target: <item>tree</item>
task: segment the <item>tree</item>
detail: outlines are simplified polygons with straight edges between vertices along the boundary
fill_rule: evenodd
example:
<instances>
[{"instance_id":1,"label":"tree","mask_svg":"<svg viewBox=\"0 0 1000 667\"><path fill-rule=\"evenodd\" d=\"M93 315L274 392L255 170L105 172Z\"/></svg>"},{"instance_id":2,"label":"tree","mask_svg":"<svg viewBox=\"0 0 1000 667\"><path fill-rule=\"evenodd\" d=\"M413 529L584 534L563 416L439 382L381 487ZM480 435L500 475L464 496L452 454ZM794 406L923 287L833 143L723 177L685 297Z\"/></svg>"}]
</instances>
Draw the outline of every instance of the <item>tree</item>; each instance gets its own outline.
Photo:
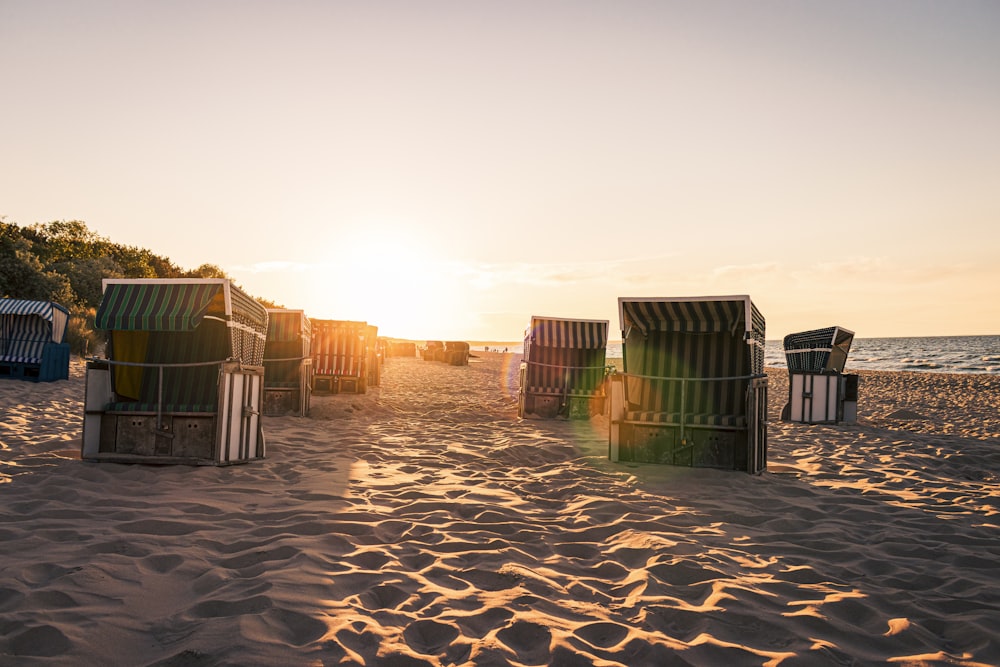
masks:
<instances>
[{"instance_id":1,"label":"tree","mask_svg":"<svg viewBox=\"0 0 1000 667\"><path fill-rule=\"evenodd\" d=\"M229 277L221 268L216 265L206 263L191 271L186 272L184 277L197 278L218 278L229 279Z\"/></svg>"}]
</instances>

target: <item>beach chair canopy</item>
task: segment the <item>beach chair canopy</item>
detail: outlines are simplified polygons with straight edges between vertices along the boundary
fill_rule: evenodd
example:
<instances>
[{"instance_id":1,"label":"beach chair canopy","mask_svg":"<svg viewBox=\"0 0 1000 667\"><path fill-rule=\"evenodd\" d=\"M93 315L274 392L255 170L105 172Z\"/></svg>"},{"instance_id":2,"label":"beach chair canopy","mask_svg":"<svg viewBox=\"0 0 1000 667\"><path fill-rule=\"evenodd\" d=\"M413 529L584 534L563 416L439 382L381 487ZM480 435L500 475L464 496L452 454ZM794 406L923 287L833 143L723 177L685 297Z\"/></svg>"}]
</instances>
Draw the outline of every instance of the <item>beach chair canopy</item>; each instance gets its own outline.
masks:
<instances>
[{"instance_id":1,"label":"beach chair canopy","mask_svg":"<svg viewBox=\"0 0 1000 667\"><path fill-rule=\"evenodd\" d=\"M733 296L646 298L622 297L618 300L624 346L626 372L661 377L715 377L764 375L764 317L747 295Z\"/></svg>"},{"instance_id":2,"label":"beach chair canopy","mask_svg":"<svg viewBox=\"0 0 1000 667\"><path fill-rule=\"evenodd\" d=\"M607 345L609 322L605 320L591 320L573 319L533 316L526 336L532 344L545 347L591 349L605 349Z\"/></svg>"},{"instance_id":3,"label":"beach chair canopy","mask_svg":"<svg viewBox=\"0 0 1000 667\"><path fill-rule=\"evenodd\" d=\"M826 328L790 334L782 340L787 363L789 371L824 372L843 373L855 332L836 326Z\"/></svg>"},{"instance_id":4,"label":"beach chair canopy","mask_svg":"<svg viewBox=\"0 0 1000 667\"><path fill-rule=\"evenodd\" d=\"M95 326L103 330L127 332L193 332L207 320L222 323L229 331L229 349L226 357L251 365L261 365L267 332L268 313L265 308L226 279L104 279L104 295L95 319Z\"/></svg>"},{"instance_id":5,"label":"beach chair canopy","mask_svg":"<svg viewBox=\"0 0 1000 667\"><path fill-rule=\"evenodd\" d=\"M302 310L282 309L267 309L268 318L267 325L267 346L264 358L273 358L297 356L308 356L311 337L311 321Z\"/></svg>"},{"instance_id":6,"label":"beach chair canopy","mask_svg":"<svg viewBox=\"0 0 1000 667\"><path fill-rule=\"evenodd\" d=\"M0 355L4 360L25 363L36 363L42 358L44 345L51 343L60 344L64 341L69 312L62 306L53 302L4 298L0 300Z\"/></svg>"},{"instance_id":7,"label":"beach chair canopy","mask_svg":"<svg viewBox=\"0 0 1000 667\"><path fill-rule=\"evenodd\" d=\"M267 309L268 321L267 340L279 342L293 342L309 338L311 334L311 324L309 319L302 310L284 309L272 309Z\"/></svg>"},{"instance_id":8,"label":"beach chair canopy","mask_svg":"<svg viewBox=\"0 0 1000 667\"><path fill-rule=\"evenodd\" d=\"M623 331L634 327L645 333L653 331L689 333L704 333L729 332L735 334L760 335L764 328L764 318L747 296L729 296L725 297L700 297L619 299L621 324Z\"/></svg>"},{"instance_id":9,"label":"beach chair canopy","mask_svg":"<svg viewBox=\"0 0 1000 667\"><path fill-rule=\"evenodd\" d=\"M112 380L119 404L116 409L142 410L155 408L162 392L164 409L208 413L216 409L219 364L227 360L237 361L246 366L262 366L265 346L268 316L265 308L225 279L105 279L103 298L96 315L95 327L111 332L107 357L114 361L146 366L120 365L113 368ZM165 365L161 376L156 365Z\"/></svg>"}]
</instances>

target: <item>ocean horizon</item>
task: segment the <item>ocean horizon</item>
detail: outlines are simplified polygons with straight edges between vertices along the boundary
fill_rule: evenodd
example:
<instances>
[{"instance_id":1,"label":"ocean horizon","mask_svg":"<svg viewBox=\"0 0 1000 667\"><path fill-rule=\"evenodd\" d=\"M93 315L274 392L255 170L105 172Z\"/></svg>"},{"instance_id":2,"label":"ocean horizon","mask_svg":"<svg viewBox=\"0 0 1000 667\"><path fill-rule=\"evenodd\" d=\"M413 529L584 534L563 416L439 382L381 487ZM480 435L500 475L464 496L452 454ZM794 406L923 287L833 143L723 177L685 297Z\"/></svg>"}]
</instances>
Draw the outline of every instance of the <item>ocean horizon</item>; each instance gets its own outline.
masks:
<instances>
[{"instance_id":1,"label":"ocean horizon","mask_svg":"<svg viewBox=\"0 0 1000 667\"><path fill-rule=\"evenodd\" d=\"M871 370L894 371L922 371L926 372L1000 374L1000 335L977 335L973 336L954 336L854 338L844 371ZM765 350L765 367L787 368L782 340L767 340ZM472 350L496 350L522 354L524 345L520 342L476 342ZM608 358L622 358L622 341L613 341L608 344L606 354Z\"/></svg>"}]
</instances>

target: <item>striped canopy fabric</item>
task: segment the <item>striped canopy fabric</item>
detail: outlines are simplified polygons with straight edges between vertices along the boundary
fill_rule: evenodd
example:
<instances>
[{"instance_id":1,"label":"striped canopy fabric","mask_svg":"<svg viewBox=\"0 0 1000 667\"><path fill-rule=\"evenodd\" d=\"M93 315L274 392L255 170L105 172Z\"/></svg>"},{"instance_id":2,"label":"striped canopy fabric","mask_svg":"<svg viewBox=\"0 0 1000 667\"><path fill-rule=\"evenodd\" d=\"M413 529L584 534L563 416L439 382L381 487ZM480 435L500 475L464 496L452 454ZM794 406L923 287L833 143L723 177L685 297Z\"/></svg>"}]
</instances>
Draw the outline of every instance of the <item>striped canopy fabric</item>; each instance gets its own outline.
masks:
<instances>
[{"instance_id":1,"label":"striped canopy fabric","mask_svg":"<svg viewBox=\"0 0 1000 667\"><path fill-rule=\"evenodd\" d=\"M366 322L311 319L312 329L311 354L315 376L362 377L367 352L366 337L368 326Z\"/></svg>"},{"instance_id":2,"label":"striped canopy fabric","mask_svg":"<svg viewBox=\"0 0 1000 667\"><path fill-rule=\"evenodd\" d=\"M653 332L687 334L701 334L724 333L741 338L750 345L750 372L756 375L764 374L765 331L766 325L764 317L747 295L711 297L639 298L619 297L619 309L623 340L627 339L636 331L646 337Z\"/></svg>"},{"instance_id":3,"label":"striped canopy fabric","mask_svg":"<svg viewBox=\"0 0 1000 667\"><path fill-rule=\"evenodd\" d=\"M53 302L4 298L0 300L0 358L6 361L21 363L40 363L45 345L52 343L59 344L64 342L66 328L69 316L68 311L60 305Z\"/></svg>"},{"instance_id":4,"label":"striped canopy fabric","mask_svg":"<svg viewBox=\"0 0 1000 667\"><path fill-rule=\"evenodd\" d=\"M559 319L559 318L533 316L527 336L530 342L541 346L567 348L594 349L603 349L607 346L609 322L604 320Z\"/></svg>"},{"instance_id":5,"label":"striped canopy fabric","mask_svg":"<svg viewBox=\"0 0 1000 667\"><path fill-rule=\"evenodd\" d=\"M763 317L747 296L646 299L619 299L624 346L624 370L627 375L626 390L630 409L642 413L644 421L654 419L651 413L686 414L695 419L722 421L745 418L744 398L750 377L763 375L765 324Z\"/></svg>"},{"instance_id":6,"label":"striped canopy fabric","mask_svg":"<svg viewBox=\"0 0 1000 667\"><path fill-rule=\"evenodd\" d=\"M764 320L747 296L733 297L718 297L659 299L619 299L620 311L623 331L633 327L645 333L653 331L689 333L713 333L726 331L740 334L753 331L764 326Z\"/></svg>"},{"instance_id":7,"label":"striped canopy fabric","mask_svg":"<svg viewBox=\"0 0 1000 667\"><path fill-rule=\"evenodd\" d=\"M609 321L605 320L586 320L533 316L525 337L524 360L526 367L523 390L529 394L552 394L568 396L591 396L596 394L602 386L605 374L605 360Z\"/></svg>"},{"instance_id":8,"label":"striped canopy fabric","mask_svg":"<svg viewBox=\"0 0 1000 667\"><path fill-rule=\"evenodd\" d=\"M309 319L302 310L280 309L267 309L268 319L267 342L290 343L309 339L311 335L311 324Z\"/></svg>"},{"instance_id":9,"label":"striped canopy fabric","mask_svg":"<svg viewBox=\"0 0 1000 667\"><path fill-rule=\"evenodd\" d=\"M826 328L790 334L783 339L783 343L787 364L790 371L823 372L843 372L855 332L835 326Z\"/></svg>"},{"instance_id":10,"label":"striped canopy fabric","mask_svg":"<svg viewBox=\"0 0 1000 667\"><path fill-rule=\"evenodd\" d=\"M106 283L104 296L96 315L95 327L105 330L134 331L193 331L208 312L214 300L222 291L222 285L218 283L134 282ZM224 311L216 314L225 315Z\"/></svg>"},{"instance_id":11,"label":"striped canopy fabric","mask_svg":"<svg viewBox=\"0 0 1000 667\"><path fill-rule=\"evenodd\" d=\"M230 357L251 365L262 364L266 336L268 316L265 308L225 279L105 279L104 284L104 296L96 315L95 326L103 330L130 332L194 332L207 316L225 322L229 332Z\"/></svg>"}]
</instances>

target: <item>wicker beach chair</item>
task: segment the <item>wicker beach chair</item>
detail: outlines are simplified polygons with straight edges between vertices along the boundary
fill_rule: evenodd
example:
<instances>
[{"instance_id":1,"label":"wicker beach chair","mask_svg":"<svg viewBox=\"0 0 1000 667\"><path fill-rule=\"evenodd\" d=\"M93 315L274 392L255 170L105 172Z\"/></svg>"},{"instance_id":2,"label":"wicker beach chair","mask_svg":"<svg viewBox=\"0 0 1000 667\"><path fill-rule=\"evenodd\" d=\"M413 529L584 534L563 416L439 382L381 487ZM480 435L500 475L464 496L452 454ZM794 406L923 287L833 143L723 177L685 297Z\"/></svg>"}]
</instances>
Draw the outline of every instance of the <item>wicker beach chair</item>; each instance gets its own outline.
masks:
<instances>
[{"instance_id":1,"label":"wicker beach chair","mask_svg":"<svg viewBox=\"0 0 1000 667\"><path fill-rule=\"evenodd\" d=\"M268 416L290 415L307 416L309 412L312 380L311 335L311 322L302 310L284 309L268 309L268 330L264 356L265 375L264 380L264 414Z\"/></svg>"},{"instance_id":2,"label":"wicker beach chair","mask_svg":"<svg viewBox=\"0 0 1000 667\"><path fill-rule=\"evenodd\" d=\"M378 327L370 324L366 326L365 339L366 358L367 376L367 384L370 388L380 386L381 380L382 364L384 360L384 343L380 342L378 335Z\"/></svg>"},{"instance_id":3,"label":"wicker beach chair","mask_svg":"<svg viewBox=\"0 0 1000 667\"><path fill-rule=\"evenodd\" d=\"M837 326L825 328L790 334L782 340L789 373L789 399L781 413L782 419L794 422L815 424L820 423L857 422L858 375L843 373L855 332Z\"/></svg>"},{"instance_id":4,"label":"wicker beach chair","mask_svg":"<svg viewBox=\"0 0 1000 667\"><path fill-rule=\"evenodd\" d=\"M608 320L595 320L542 317L533 317L524 338L524 355L519 371L519 416L551 418L559 416L570 418L584 418L603 412L606 393L606 350L609 324Z\"/></svg>"},{"instance_id":5,"label":"wicker beach chair","mask_svg":"<svg viewBox=\"0 0 1000 667\"><path fill-rule=\"evenodd\" d=\"M735 296L660 298L619 298L619 311L622 330L624 373L611 375L609 456L612 460L656 463L760 472L766 468L766 435L767 381L764 370L765 319L747 295Z\"/></svg>"},{"instance_id":6,"label":"wicker beach chair","mask_svg":"<svg viewBox=\"0 0 1000 667\"><path fill-rule=\"evenodd\" d=\"M106 358L89 360L87 366L82 459L101 461L227 465L263 458L266 451L261 427L264 369L263 363L268 316L265 308L225 279L105 279L103 299L96 315L96 327L109 332Z\"/></svg>"},{"instance_id":7,"label":"wicker beach chair","mask_svg":"<svg viewBox=\"0 0 1000 667\"><path fill-rule=\"evenodd\" d=\"M54 302L3 298L0 302L0 378L44 382L68 379L70 351L65 336L69 315L64 307Z\"/></svg>"},{"instance_id":8,"label":"wicker beach chair","mask_svg":"<svg viewBox=\"0 0 1000 667\"><path fill-rule=\"evenodd\" d=\"M465 366L469 364L470 346L468 342L460 341L445 341L444 360L448 364L456 366Z\"/></svg>"},{"instance_id":9,"label":"wicker beach chair","mask_svg":"<svg viewBox=\"0 0 1000 667\"><path fill-rule=\"evenodd\" d=\"M427 341L425 346L421 351L421 356L424 361L444 361L444 341Z\"/></svg>"}]
</instances>

